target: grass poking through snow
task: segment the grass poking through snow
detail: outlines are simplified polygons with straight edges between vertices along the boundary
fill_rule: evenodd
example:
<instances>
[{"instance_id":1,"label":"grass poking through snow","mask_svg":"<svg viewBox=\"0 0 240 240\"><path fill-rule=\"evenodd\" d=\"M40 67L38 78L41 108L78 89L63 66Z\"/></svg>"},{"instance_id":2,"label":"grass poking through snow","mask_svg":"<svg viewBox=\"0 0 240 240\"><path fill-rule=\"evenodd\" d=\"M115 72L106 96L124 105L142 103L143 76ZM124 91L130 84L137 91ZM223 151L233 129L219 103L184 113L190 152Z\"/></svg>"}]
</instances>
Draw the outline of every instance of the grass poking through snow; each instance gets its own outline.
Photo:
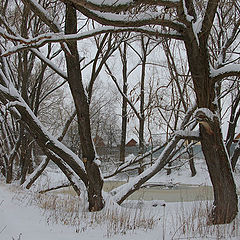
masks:
<instances>
[{"instance_id":1,"label":"grass poking through snow","mask_svg":"<svg viewBox=\"0 0 240 240\"><path fill-rule=\"evenodd\" d=\"M231 224L208 226L208 216L211 210L212 203L208 201L200 201L184 203L167 203L166 207L160 204L156 201L149 202L145 201L125 201L122 208L108 198L106 201L106 206L102 211L90 213L87 209L87 203L84 197L80 198L76 196L50 193L46 194L38 194L30 191L17 190L13 200L40 208L44 217L49 225L59 224L73 227L74 231L78 233L89 231L96 228L100 228L104 237L110 238L115 235L121 235L137 233L138 230L148 231L150 235L152 230L156 232L160 239L166 240L191 239L240 239L240 221L239 214Z\"/></svg>"},{"instance_id":2,"label":"grass poking through snow","mask_svg":"<svg viewBox=\"0 0 240 240\"><path fill-rule=\"evenodd\" d=\"M141 208L130 209L125 207L121 207L111 201L110 199L106 200L106 206L101 212L88 212L86 205L86 201L76 196L51 194L39 194L28 191L18 191L14 198L16 200L27 205L36 206L40 208L44 217L49 225L54 224L60 224L74 227L75 231L80 233L96 227L100 226L104 233L104 236L109 237L118 234L124 235L128 233L133 233L139 229L146 231L152 230L158 223L160 216L154 212L145 211Z\"/></svg>"}]
</instances>

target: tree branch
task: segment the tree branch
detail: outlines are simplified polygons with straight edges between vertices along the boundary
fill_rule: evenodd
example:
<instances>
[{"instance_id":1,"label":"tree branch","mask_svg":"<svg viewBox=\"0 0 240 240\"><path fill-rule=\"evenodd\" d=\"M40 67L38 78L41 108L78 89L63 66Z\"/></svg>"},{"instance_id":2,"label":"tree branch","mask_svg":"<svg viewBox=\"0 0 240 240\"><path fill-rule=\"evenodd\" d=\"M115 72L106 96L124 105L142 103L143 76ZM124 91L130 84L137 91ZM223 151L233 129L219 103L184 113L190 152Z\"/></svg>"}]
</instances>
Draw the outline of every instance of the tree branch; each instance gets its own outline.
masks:
<instances>
[{"instance_id":1,"label":"tree branch","mask_svg":"<svg viewBox=\"0 0 240 240\"><path fill-rule=\"evenodd\" d=\"M20 44L3 53L2 52L2 56L7 56L20 51L32 48L38 48L43 46L47 44L47 43L72 41L81 40L95 36L100 34L109 33L137 32L146 34L158 37L168 37L180 40L184 39L181 35L176 32L171 31L166 33L160 32L156 29L148 27L136 27L136 26L124 28L116 27L109 27L101 27L97 29L92 30L77 34L65 34L61 33L57 34L42 34L35 38L28 39L22 38L17 38L9 34L2 30L0 31L0 35L12 41L18 41L23 44Z\"/></svg>"},{"instance_id":2,"label":"tree branch","mask_svg":"<svg viewBox=\"0 0 240 240\"><path fill-rule=\"evenodd\" d=\"M167 14L163 14L159 12L147 11L142 12L144 13L130 14L124 14L104 13L97 11L92 11L86 8L74 5L75 8L84 15L100 23L100 24L119 27L139 27L144 26L155 25L164 27L168 27L175 30L179 33L183 32L184 28L184 24L181 23L177 21L173 20L170 19ZM162 31L164 31L163 28Z\"/></svg>"},{"instance_id":3,"label":"tree branch","mask_svg":"<svg viewBox=\"0 0 240 240\"><path fill-rule=\"evenodd\" d=\"M114 0L110 1L105 1L103 0L98 2L90 0L61 0L64 2L69 2L73 3L76 7L80 8L82 7L87 8L92 10L96 10L104 12L111 12L118 13L130 10L131 9L141 5L164 6L169 8L173 7L177 7L177 6L180 2L180 0L170 1L172 0L164 0L158 1L160 0L139 0L119 1Z\"/></svg>"},{"instance_id":4,"label":"tree branch","mask_svg":"<svg viewBox=\"0 0 240 240\"><path fill-rule=\"evenodd\" d=\"M204 18L202 23L202 27L199 35L200 37L198 38L203 39L203 41L207 41L210 34L210 33L213 23L217 9L218 5L220 1L221 0L209 0L208 2L207 9L206 9Z\"/></svg>"},{"instance_id":5,"label":"tree branch","mask_svg":"<svg viewBox=\"0 0 240 240\"><path fill-rule=\"evenodd\" d=\"M224 78L233 76L240 77L240 64L228 64L230 65L226 65L218 69L211 69L210 75L213 79L215 82L220 81Z\"/></svg>"}]
</instances>

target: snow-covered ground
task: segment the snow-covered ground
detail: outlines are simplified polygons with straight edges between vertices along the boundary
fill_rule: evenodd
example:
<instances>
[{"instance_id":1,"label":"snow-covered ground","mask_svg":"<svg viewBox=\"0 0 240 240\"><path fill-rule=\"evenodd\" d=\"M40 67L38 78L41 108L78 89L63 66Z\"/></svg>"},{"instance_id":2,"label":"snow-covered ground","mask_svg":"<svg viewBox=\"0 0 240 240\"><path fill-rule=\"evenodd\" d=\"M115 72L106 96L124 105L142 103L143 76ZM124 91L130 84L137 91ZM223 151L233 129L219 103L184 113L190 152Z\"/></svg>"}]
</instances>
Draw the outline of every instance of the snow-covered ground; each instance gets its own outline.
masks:
<instances>
[{"instance_id":1,"label":"snow-covered ground","mask_svg":"<svg viewBox=\"0 0 240 240\"><path fill-rule=\"evenodd\" d=\"M106 206L103 211L96 213L89 213L86 209L86 201L73 196L53 193L43 194L35 194L36 187L31 191L20 190L16 187L7 185L0 183L0 240L82 240L102 240L106 239L119 240L131 240L192 239L240 239L240 213L233 223L227 225L217 226L209 226L206 224L207 220L207 214L211 206L211 202L204 201L192 202L167 203L164 205L162 201L145 201L141 200L127 201L120 207L112 202L110 198L106 197ZM179 171L174 170L170 176L167 176L165 171L160 173L151 180L154 182L198 184L210 184L209 177L203 162L199 161L196 165L198 173L193 179L187 165ZM45 188L65 181L64 177L56 170L48 169L37 188ZM239 186L239 173L235 176L236 182Z\"/></svg>"}]
</instances>

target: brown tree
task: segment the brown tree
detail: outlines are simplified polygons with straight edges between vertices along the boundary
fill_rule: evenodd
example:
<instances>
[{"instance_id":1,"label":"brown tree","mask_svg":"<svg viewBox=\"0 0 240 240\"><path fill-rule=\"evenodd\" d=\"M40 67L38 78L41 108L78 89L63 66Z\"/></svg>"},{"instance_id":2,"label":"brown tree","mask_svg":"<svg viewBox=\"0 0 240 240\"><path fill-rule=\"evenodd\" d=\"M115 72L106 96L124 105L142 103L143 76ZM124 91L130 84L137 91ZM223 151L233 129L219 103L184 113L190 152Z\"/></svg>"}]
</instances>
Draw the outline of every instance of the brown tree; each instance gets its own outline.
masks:
<instances>
[{"instance_id":1,"label":"brown tree","mask_svg":"<svg viewBox=\"0 0 240 240\"><path fill-rule=\"evenodd\" d=\"M214 190L214 205L210 219L211 223L227 223L232 221L235 217L238 211L236 189L228 157L223 141L220 119L218 117L218 107L216 104L216 83L220 81L225 77L240 74L239 65L235 65L231 68L225 68L227 62L223 62L219 65L212 65L209 49L211 31L214 24L214 20L219 8L222 5L230 6L231 10L227 12L231 15L233 11L237 11L238 6L236 1L209 0L205 5L202 1L201 7L192 0L166 1L154 1L152 4L145 0L141 0L133 2L115 2L111 5L82 0L68 0L74 7L87 16L105 25L121 27L139 27L147 25L155 25L159 28L155 33L161 35L166 34L170 38L176 38L176 35L184 41L189 66L199 109L196 113L196 117L200 124L201 142L202 148L206 161ZM224 47L228 48L234 41L238 33L236 30L237 24L232 29L233 41ZM102 12L110 12L115 13L115 18L110 18ZM126 18L123 18L118 13L125 11ZM147 10L141 6L150 6ZM131 9L137 9L134 11L128 12ZM135 16L130 14L134 12ZM158 5L158 8L153 7Z\"/></svg>"},{"instance_id":2,"label":"brown tree","mask_svg":"<svg viewBox=\"0 0 240 240\"><path fill-rule=\"evenodd\" d=\"M145 0L117 2L113 0L112 4L99 3L95 1L75 0L63 0L67 4L65 32L71 34L62 38L58 36L41 36L30 41L22 38L13 37L0 31L3 37L22 43L17 48L7 51L3 56L30 48L42 46L48 42L67 42L67 47L63 44L67 61L68 75L68 80L76 106L84 162L86 173L67 152L62 149L40 131L39 126L31 122L30 114L16 99L6 88L7 84L3 75L1 80L2 84L1 90L2 102L6 98L11 101L21 114L22 118L39 136L42 148L46 150L46 154L51 157L62 166L61 161L52 154L52 150L64 159L84 182L88 189L90 205L90 210L100 210L103 206L103 201L101 193L102 183L98 167L95 161L95 153L91 139L91 134L89 120L89 109L88 100L83 86L76 41L99 33L133 31L144 33L157 37L164 37L182 40L184 43L198 108L194 115L199 123L202 148L206 161L214 190L214 205L209 221L214 224L231 222L235 217L238 211L236 189L227 152L224 145L222 136L218 102L216 97L218 83L227 76L240 76L239 65L235 59L223 57L235 43L238 35L239 17L239 7L237 1L224 1L220 0L198 1L187 0L167 1L163 0L150 2ZM214 26L216 16L224 21L228 17L235 16L236 19L229 28L230 36L225 41L224 47L219 51L217 61L213 59L210 50L213 42L211 38L213 26L220 32L222 27ZM85 15L101 23L113 27L103 27L82 35L77 35L76 20L76 13L74 8ZM125 195L118 198L119 203L145 181L155 174L169 159L175 144L179 141L180 136L174 136L163 155L165 160L154 166L151 173L140 178L136 179L136 187L128 191ZM35 1L23 1L30 5L32 10L55 32L60 32L58 26L44 13L43 9L38 7ZM227 9L225 16L218 13L221 8Z\"/></svg>"}]
</instances>

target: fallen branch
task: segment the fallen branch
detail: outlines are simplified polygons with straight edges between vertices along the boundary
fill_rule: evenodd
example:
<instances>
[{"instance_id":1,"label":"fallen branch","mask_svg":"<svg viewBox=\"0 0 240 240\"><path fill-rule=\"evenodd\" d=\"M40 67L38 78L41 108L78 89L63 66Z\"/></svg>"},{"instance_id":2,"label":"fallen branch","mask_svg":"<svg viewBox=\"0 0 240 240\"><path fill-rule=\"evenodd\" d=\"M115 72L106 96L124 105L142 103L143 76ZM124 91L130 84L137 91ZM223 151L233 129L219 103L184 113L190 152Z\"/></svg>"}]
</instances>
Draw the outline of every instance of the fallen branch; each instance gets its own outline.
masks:
<instances>
[{"instance_id":1,"label":"fallen branch","mask_svg":"<svg viewBox=\"0 0 240 240\"><path fill-rule=\"evenodd\" d=\"M69 183L65 183L63 184L58 186L43 190L39 191L40 195L41 194L51 191L63 188L69 187L72 185Z\"/></svg>"}]
</instances>

